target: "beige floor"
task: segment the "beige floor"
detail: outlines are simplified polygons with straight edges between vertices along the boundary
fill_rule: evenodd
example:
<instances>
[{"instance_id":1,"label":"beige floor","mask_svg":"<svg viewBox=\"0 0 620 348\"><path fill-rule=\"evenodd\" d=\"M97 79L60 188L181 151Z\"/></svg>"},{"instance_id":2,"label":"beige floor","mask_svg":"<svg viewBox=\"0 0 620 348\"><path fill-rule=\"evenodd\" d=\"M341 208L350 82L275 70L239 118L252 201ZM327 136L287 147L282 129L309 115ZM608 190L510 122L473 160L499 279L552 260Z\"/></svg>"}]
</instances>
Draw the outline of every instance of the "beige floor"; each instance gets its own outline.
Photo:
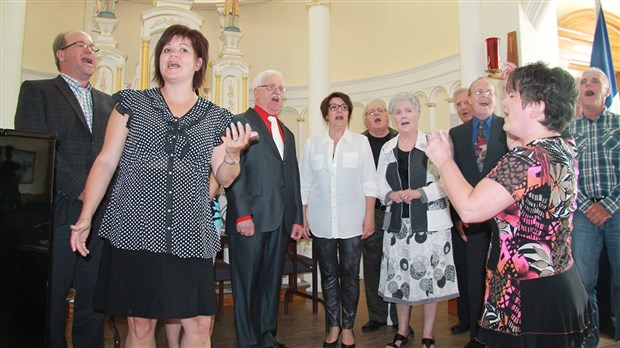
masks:
<instances>
[{"instance_id":1,"label":"beige floor","mask_svg":"<svg viewBox=\"0 0 620 348\"><path fill-rule=\"evenodd\" d=\"M289 315L284 315L282 305L280 311L278 333L278 340L290 347L299 348L312 348L321 347L325 332L324 312L320 307L317 314L312 314L312 301L297 297L290 307ZM368 348L383 347L392 340L396 330L390 327L384 327L372 333L362 333L361 327L368 319L363 290L362 292L355 326L356 344L358 348ZM442 302L439 306L434 333L437 348L446 347L463 347L468 340L468 334L454 335L450 334L450 327L457 322L456 316L449 314L447 302ZM216 320L212 343L214 348L235 347L235 338L232 307L228 306L216 316ZM421 347L420 338L422 326L422 308L419 306L413 309L411 324L416 332L415 337L406 347ZM620 342L615 342L607 336L601 336L600 348L620 348ZM157 333L157 347L166 347L166 339L164 330L160 323ZM119 329L121 338L121 346L127 330L126 319L117 317L117 325ZM106 327L105 348L114 347L111 331Z\"/></svg>"}]
</instances>

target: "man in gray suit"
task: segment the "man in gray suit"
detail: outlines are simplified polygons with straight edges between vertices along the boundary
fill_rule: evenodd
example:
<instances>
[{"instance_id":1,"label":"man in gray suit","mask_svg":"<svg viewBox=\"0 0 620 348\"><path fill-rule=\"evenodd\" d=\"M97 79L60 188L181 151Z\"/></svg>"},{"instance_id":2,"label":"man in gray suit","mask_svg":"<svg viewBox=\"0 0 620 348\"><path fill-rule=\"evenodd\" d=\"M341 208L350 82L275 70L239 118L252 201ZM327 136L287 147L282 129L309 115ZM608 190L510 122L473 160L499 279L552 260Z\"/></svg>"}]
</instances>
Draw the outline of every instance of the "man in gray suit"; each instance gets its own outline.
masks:
<instances>
[{"instance_id":1,"label":"man in gray suit","mask_svg":"<svg viewBox=\"0 0 620 348\"><path fill-rule=\"evenodd\" d=\"M281 73L269 69L258 74L254 80L255 107L235 117L233 122L249 123L259 136L240 157L241 170L237 179L226 191L228 206L226 222L226 231L229 236L230 258L237 347L285 347L276 341L278 308L280 295L284 257L291 237L296 240L301 237L303 223L298 164L296 154L294 135L284 124L277 120L277 114L282 104L285 90Z\"/></svg>"},{"instance_id":2,"label":"man in gray suit","mask_svg":"<svg viewBox=\"0 0 620 348\"><path fill-rule=\"evenodd\" d=\"M454 146L454 160L468 182L473 186L485 177L507 151L506 134L503 129L504 119L492 113L495 107L496 93L493 83L487 78L479 78L472 83L469 89L469 102L473 108L474 117L469 121L451 129L449 133ZM470 315L470 340L465 347L469 348L482 347L483 345L474 339L479 329L478 321L481 315L485 288L486 258L494 222L490 220L479 224L470 224L465 228L457 214L453 211L453 221L460 236L465 242L467 285L467 292Z\"/></svg>"},{"instance_id":3,"label":"man in gray suit","mask_svg":"<svg viewBox=\"0 0 620 348\"><path fill-rule=\"evenodd\" d=\"M70 226L76 221L81 211L84 187L92 164L102 148L108 119L114 104L110 96L91 87L90 79L95 71L97 50L88 34L76 31L59 34L53 42L54 61L61 74L52 80L26 81L21 86L15 119L15 129L56 133L57 139L54 206L54 224L51 254L50 304L48 347L66 347L65 331L66 315L66 297L72 286L76 292L73 314L72 339L74 347L103 347L103 314L94 311L92 303L103 242L95 233L87 243L91 253L86 259L71 251L69 246Z\"/></svg>"}]
</instances>

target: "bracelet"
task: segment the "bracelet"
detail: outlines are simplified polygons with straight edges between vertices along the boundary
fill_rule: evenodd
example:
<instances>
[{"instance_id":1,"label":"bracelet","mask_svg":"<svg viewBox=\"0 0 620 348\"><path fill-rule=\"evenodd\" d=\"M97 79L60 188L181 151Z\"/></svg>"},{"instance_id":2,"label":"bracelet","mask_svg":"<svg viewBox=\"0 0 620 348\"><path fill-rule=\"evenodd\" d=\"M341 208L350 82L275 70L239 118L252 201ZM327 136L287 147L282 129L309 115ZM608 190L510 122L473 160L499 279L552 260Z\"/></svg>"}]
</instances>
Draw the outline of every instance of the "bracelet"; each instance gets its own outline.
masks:
<instances>
[{"instance_id":1,"label":"bracelet","mask_svg":"<svg viewBox=\"0 0 620 348\"><path fill-rule=\"evenodd\" d=\"M239 165L240 161L240 159L234 160L227 160L227 159L225 155L223 160L226 164L231 165Z\"/></svg>"}]
</instances>

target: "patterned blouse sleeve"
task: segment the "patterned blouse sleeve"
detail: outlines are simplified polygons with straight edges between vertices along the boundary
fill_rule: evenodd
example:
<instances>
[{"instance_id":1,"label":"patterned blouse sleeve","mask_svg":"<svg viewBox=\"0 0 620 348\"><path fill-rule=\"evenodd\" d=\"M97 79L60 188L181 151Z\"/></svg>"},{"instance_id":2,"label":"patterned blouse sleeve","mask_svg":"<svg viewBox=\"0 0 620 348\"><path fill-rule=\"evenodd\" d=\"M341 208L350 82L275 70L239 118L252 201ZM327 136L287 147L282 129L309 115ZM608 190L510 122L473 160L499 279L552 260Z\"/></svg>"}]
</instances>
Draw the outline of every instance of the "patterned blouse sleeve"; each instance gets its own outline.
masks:
<instances>
[{"instance_id":1,"label":"patterned blouse sleeve","mask_svg":"<svg viewBox=\"0 0 620 348\"><path fill-rule=\"evenodd\" d=\"M131 108L135 101L135 91L133 90L126 89L118 92L113 95L113 99L115 106L115 108L120 114L125 115L125 114L130 115L133 113Z\"/></svg>"},{"instance_id":2,"label":"patterned blouse sleeve","mask_svg":"<svg viewBox=\"0 0 620 348\"><path fill-rule=\"evenodd\" d=\"M533 186L537 186L540 181L541 173L540 171L541 165L534 160L533 149L528 147L515 147L501 159L493 170L488 174L487 178L496 181L508 191L516 201L520 200Z\"/></svg>"},{"instance_id":3,"label":"patterned blouse sleeve","mask_svg":"<svg viewBox=\"0 0 620 348\"><path fill-rule=\"evenodd\" d=\"M214 105L215 112L217 113L217 118L219 121L216 126L218 131L215 133L219 135L216 138L216 142L215 146L219 146L222 142L221 136L225 135L226 129L230 124L233 116L231 112L227 109L219 107Z\"/></svg>"}]
</instances>

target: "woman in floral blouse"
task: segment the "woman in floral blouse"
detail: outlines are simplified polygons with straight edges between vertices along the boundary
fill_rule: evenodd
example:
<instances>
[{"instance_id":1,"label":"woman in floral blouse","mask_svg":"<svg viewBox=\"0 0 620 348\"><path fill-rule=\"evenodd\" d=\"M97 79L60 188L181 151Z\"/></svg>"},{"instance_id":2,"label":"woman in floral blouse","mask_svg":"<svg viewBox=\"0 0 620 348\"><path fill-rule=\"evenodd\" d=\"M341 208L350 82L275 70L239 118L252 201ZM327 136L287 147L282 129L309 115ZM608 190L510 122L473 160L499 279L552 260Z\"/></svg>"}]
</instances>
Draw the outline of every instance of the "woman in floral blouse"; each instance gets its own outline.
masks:
<instances>
[{"instance_id":1,"label":"woman in floral blouse","mask_svg":"<svg viewBox=\"0 0 620 348\"><path fill-rule=\"evenodd\" d=\"M464 222L479 222L495 216L497 227L493 233L487 264L485 303L480 323L481 327L477 340L489 347L511 348L516 347L581 347L590 322L590 309L585 292L571 254L572 214L576 208L577 184L576 148L572 139L561 136L571 120L578 94L572 76L561 68L550 68L539 62L515 69L506 82L506 97L502 103L505 113L504 131L518 143L476 187L471 187L462 176L452 158L449 139L446 133L433 133L426 153L437 165L450 200Z\"/></svg>"}]
</instances>

